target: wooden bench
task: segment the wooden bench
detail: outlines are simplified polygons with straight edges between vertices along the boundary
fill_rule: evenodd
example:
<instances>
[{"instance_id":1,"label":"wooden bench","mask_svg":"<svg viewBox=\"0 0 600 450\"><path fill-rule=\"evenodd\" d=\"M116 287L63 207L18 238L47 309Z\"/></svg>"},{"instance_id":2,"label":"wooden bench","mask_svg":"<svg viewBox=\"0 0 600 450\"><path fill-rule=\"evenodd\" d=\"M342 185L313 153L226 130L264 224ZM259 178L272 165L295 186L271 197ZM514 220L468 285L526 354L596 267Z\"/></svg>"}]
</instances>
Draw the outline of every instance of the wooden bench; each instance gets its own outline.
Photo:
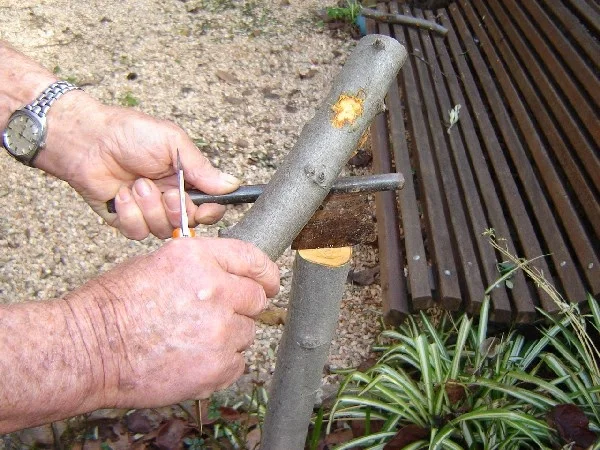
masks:
<instances>
[{"instance_id":1,"label":"wooden bench","mask_svg":"<svg viewBox=\"0 0 600 450\"><path fill-rule=\"evenodd\" d=\"M446 37L423 30L368 21L369 32L392 35L406 46L410 56L386 100L388 111L377 118L371 129L375 172L399 171L406 176L405 188L398 193L379 193L376 198L381 274L386 320L396 323L409 313L430 307L437 301L445 310L478 312L486 289L500 277L496 263L503 260L482 233L490 227L512 253L531 261L568 301L579 303L589 294L600 296L600 124L599 120L600 82L598 78L600 14L597 4L583 0L505 0L500 2L481 0L458 0L444 9L423 12L396 1L379 4L378 9L437 21L450 30ZM536 307L555 313L557 305L529 278L519 271L513 276L511 290L503 283L492 290L493 320L500 323L535 321L539 316ZM461 104L459 121L448 130L449 110Z\"/></svg>"}]
</instances>

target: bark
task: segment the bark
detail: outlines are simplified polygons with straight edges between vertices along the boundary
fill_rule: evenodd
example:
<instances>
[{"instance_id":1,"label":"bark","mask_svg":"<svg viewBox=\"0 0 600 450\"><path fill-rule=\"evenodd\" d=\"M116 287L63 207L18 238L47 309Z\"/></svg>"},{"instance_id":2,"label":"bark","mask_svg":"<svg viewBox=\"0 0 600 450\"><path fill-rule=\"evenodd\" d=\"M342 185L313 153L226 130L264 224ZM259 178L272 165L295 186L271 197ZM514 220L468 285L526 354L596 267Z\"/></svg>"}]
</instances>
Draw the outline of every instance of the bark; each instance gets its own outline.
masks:
<instances>
[{"instance_id":1,"label":"bark","mask_svg":"<svg viewBox=\"0 0 600 450\"><path fill-rule=\"evenodd\" d=\"M271 387L261 443L261 450L274 450L303 449L304 447L317 390L320 388L323 368L328 358L329 348L337 326L341 301L349 268L351 248L313 250L297 252L294 263L290 303L287 322L278 351L276 367ZM321 256L336 253L337 258L328 265Z\"/></svg>"},{"instance_id":2,"label":"bark","mask_svg":"<svg viewBox=\"0 0 600 450\"><path fill-rule=\"evenodd\" d=\"M368 8L362 8L361 13L363 16L374 20L388 23L409 26L426 29L440 34L444 36L448 33L448 29L440 25L435 22L415 17L404 15L391 13L387 13Z\"/></svg>"},{"instance_id":3,"label":"bark","mask_svg":"<svg viewBox=\"0 0 600 450\"><path fill-rule=\"evenodd\" d=\"M334 82L331 90L312 118L304 127L295 146L286 157L257 201L240 222L221 234L226 237L236 238L254 243L275 261L283 253L320 205L354 150L359 140L376 114L384 110L384 96L406 58L406 49L394 39L380 35L370 35L361 39Z\"/></svg>"}]
</instances>

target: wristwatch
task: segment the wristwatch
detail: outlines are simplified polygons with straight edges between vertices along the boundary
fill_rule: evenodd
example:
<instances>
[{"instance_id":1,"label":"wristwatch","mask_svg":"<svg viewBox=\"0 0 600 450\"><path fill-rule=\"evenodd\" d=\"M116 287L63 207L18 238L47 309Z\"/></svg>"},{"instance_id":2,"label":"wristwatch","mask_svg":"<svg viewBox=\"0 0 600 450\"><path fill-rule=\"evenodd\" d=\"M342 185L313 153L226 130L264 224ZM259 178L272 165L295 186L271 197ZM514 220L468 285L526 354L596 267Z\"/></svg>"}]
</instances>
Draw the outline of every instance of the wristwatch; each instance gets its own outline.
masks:
<instances>
[{"instance_id":1,"label":"wristwatch","mask_svg":"<svg viewBox=\"0 0 600 450\"><path fill-rule=\"evenodd\" d=\"M2 139L3 145L11 155L21 162L29 166L33 166L33 161L40 151L44 146L47 133L47 122L46 118L48 110L56 100L66 93L80 88L66 81L59 81L53 83L38 97L31 103L15 111L10 117L6 128L2 134Z\"/></svg>"}]
</instances>

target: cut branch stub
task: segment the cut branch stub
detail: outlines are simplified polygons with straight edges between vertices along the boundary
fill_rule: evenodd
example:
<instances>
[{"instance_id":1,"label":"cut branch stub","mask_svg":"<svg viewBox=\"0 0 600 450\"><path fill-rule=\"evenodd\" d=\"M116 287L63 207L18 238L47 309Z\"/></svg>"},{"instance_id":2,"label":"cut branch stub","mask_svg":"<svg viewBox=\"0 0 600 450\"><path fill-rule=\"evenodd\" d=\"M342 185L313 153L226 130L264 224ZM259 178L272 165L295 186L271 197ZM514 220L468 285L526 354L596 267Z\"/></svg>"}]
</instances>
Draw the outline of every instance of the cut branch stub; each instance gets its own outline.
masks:
<instances>
[{"instance_id":1,"label":"cut branch stub","mask_svg":"<svg viewBox=\"0 0 600 450\"><path fill-rule=\"evenodd\" d=\"M381 112L384 98L390 84L395 78L407 55L405 48L393 38L380 35L370 35L361 39L333 83L333 87L310 121L304 127L295 146L286 157L258 200L239 223L223 232L222 236L245 240L253 243L275 260L282 254L320 205L354 150L361 137L377 113Z\"/></svg>"}]
</instances>

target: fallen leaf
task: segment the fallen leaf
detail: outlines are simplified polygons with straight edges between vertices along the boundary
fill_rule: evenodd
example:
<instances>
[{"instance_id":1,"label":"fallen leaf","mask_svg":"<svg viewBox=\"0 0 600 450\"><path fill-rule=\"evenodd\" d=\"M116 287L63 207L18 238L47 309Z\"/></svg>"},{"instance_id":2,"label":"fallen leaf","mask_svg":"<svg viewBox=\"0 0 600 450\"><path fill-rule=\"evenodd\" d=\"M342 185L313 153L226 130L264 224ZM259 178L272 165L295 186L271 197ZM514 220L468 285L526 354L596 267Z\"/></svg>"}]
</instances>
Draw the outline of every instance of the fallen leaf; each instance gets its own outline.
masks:
<instances>
[{"instance_id":1,"label":"fallen leaf","mask_svg":"<svg viewBox=\"0 0 600 450\"><path fill-rule=\"evenodd\" d=\"M379 266L373 266L375 267L368 268L358 271L350 270L348 277L348 281L355 284L362 286L367 286L375 283L376 277L379 273L380 269Z\"/></svg>"},{"instance_id":2,"label":"fallen leaf","mask_svg":"<svg viewBox=\"0 0 600 450\"><path fill-rule=\"evenodd\" d=\"M466 397L466 393L465 388L462 384L450 381L448 381L445 386L446 393L448 396L449 401L452 406L462 401Z\"/></svg>"},{"instance_id":3,"label":"fallen leaf","mask_svg":"<svg viewBox=\"0 0 600 450\"><path fill-rule=\"evenodd\" d=\"M372 156L370 152L362 148L357 150L357 152L349 159L348 164L355 167L368 167L372 160Z\"/></svg>"},{"instance_id":4,"label":"fallen leaf","mask_svg":"<svg viewBox=\"0 0 600 450\"><path fill-rule=\"evenodd\" d=\"M222 406L218 408L221 418L227 422L232 422L236 421L240 419L241 415L239 411L233 408L229 407Z\"/></svg>"},{"instance_id":5,"label":"fallen leaf","mask_svg":"<svg viewBox=\"0 0 600 450\"><path fill-rule=\"evenodd\" d=\"M160 450L178 450L183 448L183 440L188 428L187 423L179 419L170 419L159 428L155 443Z\"/></svg>"},{"instance_id":6,"label":"fallen leaf","mask_svg":"<svg viewBox=\"0 0 600 450\"><path fill-rule=\"evenodd\" d=\"M221 70L216 70L215 75L221 80L230 83L237 83L238 81L237 77L233 74L229 72Z\"/></svg>"},{"instance_id":7,"label":"fallen leaf","mask_svg":"<svg viewBox=\"0 0 600 450\"><path fill-rule=\"evenodd\" d=\"M598 437L593 431L589 430L589 421L582 410L576 404L560 404L551 409L547 416L547 421L550 426L556 429L565 443L575 443L574 450L578 448L585 449L595 443Z\"/></svg>"},{"instance_id":8,"label":"fallen leaf","mask_svg":"<svg viewBox=\"0 0 600 450\"><path fill-rule=\"evenodd\" d=\"M324 441L324 445L330 446L339 444L347 442L353 439L354 435L352 430L347 428L340 428L329 434L325 436Z\"/></svg>"},{"instance_id":9,"label":"fallen leaf","mask_svg":"<svg viewBox=\"0 0 600 450\"><path fill-rule=\"evenodd\" d=\"M287 316L287 311L285 308L281 308L273 307L260 313L256 318L263 323L269 325L285 325Z\"/></svg>"},{"instance_id":10,"label":"fallen leaf","mask_svg":"<svg viewBox=\"0 0 600 450\"><path fill-rule=\"evenodd\" d=\"M162 415L151 409L140 409L128 415L126 421L128 430L133 433L141 433L145 434L157 428L160 424L162 420Z\"/></svg>"},{"instance_id":11,"label":"fallen leaf","mask_svg":"<svg viewBox=\"0 0 600 450\"><path fill-rule=\"evenodd\" d=\"M353 435L356 437L364 436L366 433L366 420L353 420L350 422L350 426L353 431ZM370 433L376 433L382 430L385 421L381 420L371 419L369 425Z\"/></svg>"},{"instance_id":12,"label":"fallen leaf","mask_svg":"<svg viewBox=\"0 0 600 450\"><path fill-rule=\"evenodd\" d=\"M246 449L249 450L254 450L258 449L260 444L261 438L261 432L260 427L256 427L250 431L246 434Z\"/></svg>"},{"instance_id":13,"label":"fallen leaf","mask_svg":"<svg viewBox=\"0 0 600 450\"><path fill-rule=\"evenodd\" d=\"M308 69L310 70L300 71L299 74L300 79L310 79L314 77L318 72L318 70L314 69Z\"/></svg>"},{"instance_id":14,"label":"fallen leaf","mask_svg":"<svg viewBox=\"0 0 600 450\"><path fill-rule=\"evenodd\" d=\"M417 441L428 437L429 433L427 429L417 426L419 425L410 424L400 429L394 437L385 445L384 450L398 450L402 449L408 445Z\"/></svg>"},{"instance_id":15,"label":"fallen leaf","mask_svg":"<svg viewBox=\"0 0 600 450\"><path fill-rule=\"evenodd\" d=\"M369 357L361 362L357 368L357 370L361 372L365 372L376 364L377 364L378 360L377 358L373 357Z\"/></svg>"}]
</instances>

